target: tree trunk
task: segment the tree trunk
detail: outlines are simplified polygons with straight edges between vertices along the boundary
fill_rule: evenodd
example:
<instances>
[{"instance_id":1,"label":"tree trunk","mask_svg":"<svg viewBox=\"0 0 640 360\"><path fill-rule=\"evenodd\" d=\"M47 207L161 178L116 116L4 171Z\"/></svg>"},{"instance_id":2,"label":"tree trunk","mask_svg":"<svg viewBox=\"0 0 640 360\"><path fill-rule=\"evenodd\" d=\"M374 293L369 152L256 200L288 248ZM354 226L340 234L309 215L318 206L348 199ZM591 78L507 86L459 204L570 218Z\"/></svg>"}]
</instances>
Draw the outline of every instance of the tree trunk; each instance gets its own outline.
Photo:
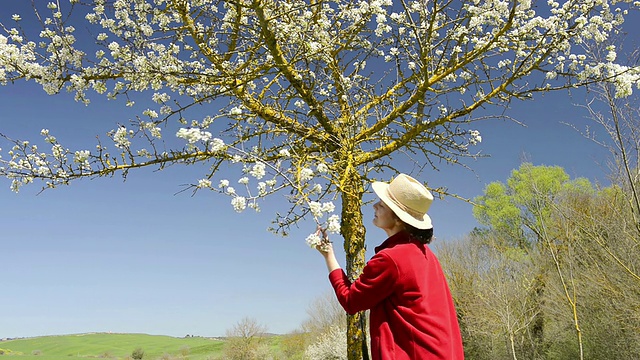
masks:
<instances>
[{"instance_id":1,"label":"tree trunk","mask_svg":"<svg viewBox=\"0 0 640 360\"><path fill-rule=\"evenodd\" d=\"M356 170L351 168L346 170L342 178L343 182L342 191L342 215L341 231L344 238L344 248L346 255L346 273L351 281L355 280L360 274L366 262L365 255L365 229L363 225L362 202L364 190L362 177L358 174ZM364 311L357 314L348 316L347 323L347 340L348 360L368 360L367 330Z\"/></svg>"}]
</instances>

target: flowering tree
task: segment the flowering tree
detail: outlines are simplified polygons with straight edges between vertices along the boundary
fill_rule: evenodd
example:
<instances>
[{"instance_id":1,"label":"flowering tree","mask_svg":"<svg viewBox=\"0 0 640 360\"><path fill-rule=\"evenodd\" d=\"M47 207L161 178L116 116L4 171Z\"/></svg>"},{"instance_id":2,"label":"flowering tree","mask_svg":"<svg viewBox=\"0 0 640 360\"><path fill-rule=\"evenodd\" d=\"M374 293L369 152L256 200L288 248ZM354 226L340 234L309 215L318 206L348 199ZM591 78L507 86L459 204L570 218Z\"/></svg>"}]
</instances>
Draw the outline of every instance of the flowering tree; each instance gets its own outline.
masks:
<instances>
[{"instance_id":1,"label":"flowering tree","mask_svg":"<svg viewBox=\"0 0 640 360\"><path fill-rule=\"evenodd\" d=\"M474 155L469 147L482 139L469 125L477 108L508 104L512 98L529 98L532 93L578 86L595 81L612 81L619 97L627 95L638 82L638 69L617 65L613 46L605 62L592 61L580 45L592 42L605 43L623 22L629 3L588 0L535 4L530 1L373 0L369 1L329 0L91 0L46 3L32 2L39 29L29 25L26 13L1 19L0 52L0 83L9 84L21 79L39 83L47 93L73 92L77 101L89 103L91 93L127 100L129 106L138 98L150 98L152 104L134 120L118 126L92 149L67 149L45 128L41 143L17 140L2 159L1 173L12 180L13 190L39 179L49 189L82 177L105 176L145 167L206 163L210 169L192 184L194 190L210 189L230 196L235 210L259 209L259 199L287 188L290 206L287 213L276 216L274 230L280 233L309 213L319 220L333 210L332 195L340 197L341 215L328 218L326 225L343 236L348 276L355 278L365 263L362 199L372 174L395 169L389 162L392 156L405 155L419 165L436 167L439 162L458 163L461 157ZM348 317L348 359L363 358L362 314ZM242 191L234 189L230 180L219 179L218 170L225 164L237 165ZM189 120L194 108L206 109L207 114ZM308 240L315 245L320 239L313 235Z\"/></svg>"}]
</instances>

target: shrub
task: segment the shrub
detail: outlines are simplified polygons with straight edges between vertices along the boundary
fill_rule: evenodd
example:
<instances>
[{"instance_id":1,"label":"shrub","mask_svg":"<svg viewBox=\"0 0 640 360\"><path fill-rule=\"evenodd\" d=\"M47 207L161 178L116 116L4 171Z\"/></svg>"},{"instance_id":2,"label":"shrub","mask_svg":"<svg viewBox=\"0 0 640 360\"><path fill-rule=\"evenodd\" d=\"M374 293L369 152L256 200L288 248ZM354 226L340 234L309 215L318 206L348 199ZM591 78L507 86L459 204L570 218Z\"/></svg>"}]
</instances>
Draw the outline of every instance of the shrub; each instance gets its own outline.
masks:
<instances>
[{"instance_id":1,"label":"shrub","mask_svg":"<svg viewBox=\"0 0 640 360\"><path fill-rule=\"evenodd\" d=\"M190 347L187 345L185 345L181 347L180 350L181 355L184 357L188 356L190 352Z\"/></svg>"},{"instance_id":2,"label":"shrub","mask_svg":"<svg viewBox=\"0 0 640 360\"><path fill-rule=\"evenodd\" d=\"M162 360L177 360L178 358L178 357L171 354L167 352L166 352L162 354L159 359Z\"/></svg>"},{"instance_id":3,"label":"shrub","mask_svg":"<svg viewBox=\"0 0 640 360\"><path fill-rule=\"evenodd\" d=\"M329 330L320 336L315 343L311 344L307 349L305 353L308 358L312 360L347 360L346 330L343 326L332 326Z\"/></svg>"},{"instance_id":4,"label":"shrub","mask_svg":"<svg viewBox=\"0 0 640 360\"><path fill-rule=\"evenodd\" d=\"M144 355L144 350L141 348L136 348L136 349L132 351L131 356L134 360L139 360L143 359Z\"/></svg>"},{"instance_id":5,"label":"shrub","mask_svg":"<svg viewBox=\"0 0 640 360\"><path fill-rule=\"evenodd\" d=\"M304 356L306 346L309 336L308 334L303 332L297 331L284 336L281 341L281 348L284 355L286 359L302 359Z\"/></svg>"}]
</instances>

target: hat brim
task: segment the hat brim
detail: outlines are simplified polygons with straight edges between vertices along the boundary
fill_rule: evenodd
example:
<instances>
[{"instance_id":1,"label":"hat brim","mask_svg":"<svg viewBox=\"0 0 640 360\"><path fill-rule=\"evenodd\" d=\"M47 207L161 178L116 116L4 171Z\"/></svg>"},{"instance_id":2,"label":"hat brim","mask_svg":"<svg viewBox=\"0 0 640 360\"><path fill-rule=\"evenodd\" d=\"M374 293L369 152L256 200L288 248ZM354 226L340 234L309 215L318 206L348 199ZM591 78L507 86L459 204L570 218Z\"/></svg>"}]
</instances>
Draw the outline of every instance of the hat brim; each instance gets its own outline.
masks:
<instances>
[{"instance_id":1,"label":"hat brim","mask_svg":"<svg viewBox=\"0 0 640 360\"><path fill-rule=\"evenodd\" d=\"M389 184L384 182L379 182L377 181L372 183L372 187L377 196L395 213L398 218L407 224L419 229L425 230L433 228L432 222L430 217L427 213L423 215L422 219L414 217L403 210L398 206L395 203L388 195L388 190Z\"/></svg>"}]
</instances>

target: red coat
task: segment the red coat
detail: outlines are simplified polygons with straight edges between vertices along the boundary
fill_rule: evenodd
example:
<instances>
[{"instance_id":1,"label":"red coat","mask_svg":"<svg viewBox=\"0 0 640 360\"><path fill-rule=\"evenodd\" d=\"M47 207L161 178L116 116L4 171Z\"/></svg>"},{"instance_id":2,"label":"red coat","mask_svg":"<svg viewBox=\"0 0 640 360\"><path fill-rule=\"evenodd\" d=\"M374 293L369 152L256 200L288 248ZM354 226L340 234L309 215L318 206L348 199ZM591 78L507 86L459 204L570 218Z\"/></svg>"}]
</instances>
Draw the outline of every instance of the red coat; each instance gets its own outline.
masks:
<instances>
[{"instance_id":1,"label":"red coat","mask_svg":"<svg viewBox=\"0 0 640 360\"><path fill-rule=\"evenodd\" d=\"M436 257L427 246L414 240L404 231L392 236L375 249L376 253L366 265L361 275L354 283L350 282L342 269L331 271L329 278L340 303L347 312L351 314L364 310L370 309L370 331L372 360L426 360L433 359L460 360L464 358L461 335L451 294L440 264Z\"/></svg>"}]
</instances>

